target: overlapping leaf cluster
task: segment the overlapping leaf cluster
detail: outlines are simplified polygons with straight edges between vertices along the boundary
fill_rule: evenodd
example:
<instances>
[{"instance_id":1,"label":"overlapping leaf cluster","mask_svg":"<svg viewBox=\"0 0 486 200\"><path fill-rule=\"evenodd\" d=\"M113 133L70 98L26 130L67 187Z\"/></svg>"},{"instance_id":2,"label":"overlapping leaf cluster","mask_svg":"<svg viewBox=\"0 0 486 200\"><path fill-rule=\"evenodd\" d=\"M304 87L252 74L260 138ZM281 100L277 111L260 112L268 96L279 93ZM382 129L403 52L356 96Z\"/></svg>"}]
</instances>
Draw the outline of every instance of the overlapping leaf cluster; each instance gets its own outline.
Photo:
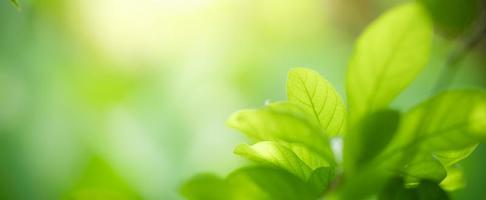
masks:
<instances>
[{"instance_id":1,"label":"overlapping leaf cluster","mask_svg":"<svg viewBox=\"0 0 486 200\"><path fill-rule=\"evenodd\" d=\"M289 73L287 83L287 101L272 103L262 108L237 112L228 121L229 126L238 130L250 139L251 144L242 144L236 147L235 153L254 162L258 165L237 170L224 179L208 174L199 175L187 182L180 191L188 199L316 199L323 197L341 199L360 199L374 197L381 199L448 199L447 192L464 186L462 171L457 163L471 154L480 142L486 142L486 92L479 90L453 90L443 92L403 113L389 108L390 104L415 78L427 64L432 36L432 26L428 16L419 4L410 3L391 10L372 23L358 40L348 70L346 79L347 108L331 84L316 72L305 68L292 69ZM336 158L331 145L331 138L342 138L344 145L342 150L343 158Z\"/></svg>"}]
</instances>

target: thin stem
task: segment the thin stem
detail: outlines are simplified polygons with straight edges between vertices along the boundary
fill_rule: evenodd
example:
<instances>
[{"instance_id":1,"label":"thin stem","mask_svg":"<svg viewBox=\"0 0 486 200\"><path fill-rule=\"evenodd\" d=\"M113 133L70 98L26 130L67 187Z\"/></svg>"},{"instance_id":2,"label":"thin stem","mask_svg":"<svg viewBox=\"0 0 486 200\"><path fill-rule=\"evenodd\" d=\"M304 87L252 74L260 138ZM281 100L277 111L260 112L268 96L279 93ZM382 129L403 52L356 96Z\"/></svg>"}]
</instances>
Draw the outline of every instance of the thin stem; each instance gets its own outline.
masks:
<instances>
[{"instance_id":1,"label":"thin stem","mask_svg":"<svg viewBox=\"0 0 486 200\"><path fill-rule=\"evenodd\" d=\"M481 19L486 19L486 12L483 12L481 16L479 17L480 21L476 33L471 36L464 44L459 46L451 52L444 66L444 70L442 71L436 84L432 92L436 93L442 89L447 88L451 83L454 79L459 69L458 65L467 54L479 44L486 35L486 25L484 20Z\"/></svg>"}]
</instances>

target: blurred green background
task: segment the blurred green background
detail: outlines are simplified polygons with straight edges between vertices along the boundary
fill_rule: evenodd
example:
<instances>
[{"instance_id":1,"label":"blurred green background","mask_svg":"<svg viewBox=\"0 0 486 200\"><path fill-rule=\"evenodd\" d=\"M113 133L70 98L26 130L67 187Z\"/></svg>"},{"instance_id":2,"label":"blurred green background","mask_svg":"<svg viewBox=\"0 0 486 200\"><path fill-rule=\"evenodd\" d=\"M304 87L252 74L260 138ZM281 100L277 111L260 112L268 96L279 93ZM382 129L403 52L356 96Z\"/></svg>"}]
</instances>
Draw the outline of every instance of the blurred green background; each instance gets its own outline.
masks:
<instances>
[{"instance_id":1,"label":"blurred green background","mask_svg":"<svg viewBox=\"0 0 486 200\"><path fill-rule=\"evenodd\" d=\"M312 68L320 72L344 94L344 75L354 40L367 24L386 9L405 1L395 0L221 0L20 0L22 8L19 12L6 0L0 1L0 199L180 199L177 190L182 182L198 172L212 172L223 175L246 162L232 154L233 147L245 139L225 126L225 120L232 112L242 108L262 106L265 101L284 99L286 74L288 69L299 66ZM444 34L438 29L429 66L411 87L395 102L394 108L405 109L429 96L450 53L465 41L459 37ZM468 186L454 194L458 199L486 199L486 147L481 146L464 164ZM484 46L480 44L462 59L452 87L486 87L486 60ZM462 21L447 20L443 23L453 22L462 26ZM463 5L469 1L455 1Z\"/></svg>"}]
</instances>

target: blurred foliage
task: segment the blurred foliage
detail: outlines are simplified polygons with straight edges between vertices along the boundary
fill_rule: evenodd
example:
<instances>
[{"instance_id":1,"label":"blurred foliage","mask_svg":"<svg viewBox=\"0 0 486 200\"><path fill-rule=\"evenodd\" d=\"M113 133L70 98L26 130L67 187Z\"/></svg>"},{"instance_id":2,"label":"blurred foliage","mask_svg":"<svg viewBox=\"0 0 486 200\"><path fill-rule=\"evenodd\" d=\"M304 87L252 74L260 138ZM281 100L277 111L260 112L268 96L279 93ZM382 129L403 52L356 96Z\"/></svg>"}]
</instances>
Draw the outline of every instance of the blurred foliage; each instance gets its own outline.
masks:
<instances>
[{"instance_id":1,"label":"blurred foliage","mask_svg":"<svg viewBox=\"0 0 486 200\"><path fill-rule=\"evenodd\" d=\"M285 76L289 68L301 66L310 67L325 75L339 93L344 94L344 73L355 36L372 20L385 10L406 0L321 1L317 0L294 1L290 0L244 1L204 0L177 1L91 0L20 0L20 12L7 0L0 2L0 101L0 199L57 199L107 197L102 195L136 199L181 199L176 190L182 182L196 172L210 171L222 176L245 162L231 154L231 149L242 139L225 128L222 122L236 109L260 106L267 100L283 99L284 95L279 89L285 86ZM415 83L393 103L394 108L407 108L426 98L448 54L463 41L434 37L431 61ZM480 145L470 159L461 162L467 186L453 195L461 199L481 199L485 196L481 187L485 184L482 170L486 165L484 148ZM452 87L484 87L484 56L475 48L461 63ZM477 24L473 19L471 30ZM324 185L330 181L319 180Z\"/></svg>"}]
</instances>

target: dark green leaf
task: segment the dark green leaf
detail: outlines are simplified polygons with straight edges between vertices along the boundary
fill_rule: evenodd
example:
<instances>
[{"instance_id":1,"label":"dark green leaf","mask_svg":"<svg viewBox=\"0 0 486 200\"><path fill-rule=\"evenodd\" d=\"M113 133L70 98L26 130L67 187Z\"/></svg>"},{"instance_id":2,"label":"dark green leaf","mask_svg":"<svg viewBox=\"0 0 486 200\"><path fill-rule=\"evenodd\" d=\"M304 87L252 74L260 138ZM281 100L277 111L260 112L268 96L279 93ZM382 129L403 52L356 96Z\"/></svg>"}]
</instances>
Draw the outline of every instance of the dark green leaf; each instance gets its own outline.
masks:
<instances>
[{"instance_id":1,"label":"dark green leaf","mask_svg":"<svg viewBox=\"0 0 486 200\"><path fill-rule=\"evenodd\" d=\"M445 191L440 188L438 184L432 181L422 180L419 185L415 188L406 188L403 180L399 178L395 178L389 182L382 192L379 197L380 200L446 200L450 199L448 195Z\"/></svg>"},{"instance_id":2,"label":"dark green leaf","mask_svg":"<svg viewBox=\"0 0 486 200\"><path fill-rule=\"evenodd\" d=\"M351 132L345 137L344 154L345 169L351 173L356 169L366 164L377 156L389 143L393 137L398 127L400 116L399 112L392 110L381 110L371 114L362 120L356 127L350 128Z\"/></svg>"}]
</instances>

